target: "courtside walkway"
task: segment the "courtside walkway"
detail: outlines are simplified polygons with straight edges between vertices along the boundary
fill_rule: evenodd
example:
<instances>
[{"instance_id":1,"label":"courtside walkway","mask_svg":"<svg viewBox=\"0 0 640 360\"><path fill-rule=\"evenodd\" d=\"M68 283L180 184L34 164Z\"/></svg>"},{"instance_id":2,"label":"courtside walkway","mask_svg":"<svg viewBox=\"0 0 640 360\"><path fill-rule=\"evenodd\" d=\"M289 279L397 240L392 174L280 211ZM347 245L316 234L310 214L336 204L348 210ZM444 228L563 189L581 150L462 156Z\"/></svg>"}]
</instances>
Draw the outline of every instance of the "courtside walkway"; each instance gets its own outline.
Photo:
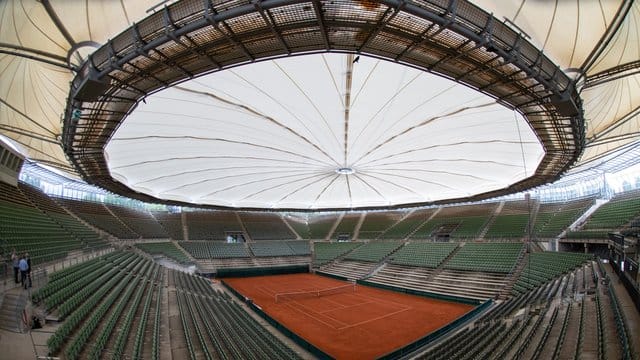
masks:
<instances>
[{"instance_id":1,"label":"courtside walkway","mask_svg":"<svg viewBox=\"0 0 640 360\"><path fill-rule=\"evenodd\" d=\"M0 352L2 359L12 359L16 360L23 359L36 359L36 352L29 333L24 334L11 332L4 330L0 330Z\"/></svg>"},{"instance_id":2,"label":"courtside walkway","mask_svg":"<svg viewBox=\"0 0 640 360\"><path fill-rule=\"evenodd\" d=\"M0 329L0 359L12 359L16 360L27 359L36 359L37 356L46 357L48 352L46 341L56 329L60 325L55 323L48 323L41 329L31 330L27 328L25 323L20 324L23 329L14 331ZM25 294L25 296L30 297L31 292L42 286L46 283L45 271L48 274L85 261L90 259L114 251L113 247L87 253L79 252L72 252L65 260L44 264L41 266L35 266L32 273L33 287L28 290L24 290L20 288L21 284L14 284L12 269L8 269L9 271L0 282L0 308L6 295L11 294ZM16 316L15 323L10 325L17 327L20 316ZM18 332L22 330L23 333Z\"/></svg>"},{"instance_id":3,"label":"courtside walkway","mask_svg":"<svg viewBox=\"0 0 640 360\"><path fill-rule=\"evenodd\" d=\"M48 274L68 267L111 252L115 250L114 246L93 251L86 253L82 251L72 251L65 259L39 265L35 265L32 271L34 289L40 283L36 284L36 280L40 280L39 274L44 271ZM11 267L7 267L6 274L0 282L0 294L17 287L21 284L15 284L13 280L13 270Z\"/></svg>"},{"instance_id":4,"label":"courtside walkway","mask_svg":"<svg viewBox=\"0 0 640 360\"><path fill-rule=\"evenodd\" d=\"M625 316L630 336L630 341L632 345L635 359L640 359L640 336L638 336L640 329L640 315L627 291L615 272L612 268L612 263L602 265L612 281L613 287Z\"/></svg>"}]
</instances>

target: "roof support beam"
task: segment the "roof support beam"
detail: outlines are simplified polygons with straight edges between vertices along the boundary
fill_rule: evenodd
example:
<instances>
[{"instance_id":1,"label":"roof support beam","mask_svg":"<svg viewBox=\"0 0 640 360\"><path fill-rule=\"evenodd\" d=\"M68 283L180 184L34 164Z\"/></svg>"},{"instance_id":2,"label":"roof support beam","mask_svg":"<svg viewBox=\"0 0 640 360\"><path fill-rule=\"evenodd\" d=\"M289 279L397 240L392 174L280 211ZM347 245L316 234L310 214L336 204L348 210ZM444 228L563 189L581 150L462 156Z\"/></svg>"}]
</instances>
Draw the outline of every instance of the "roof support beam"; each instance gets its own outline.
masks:
<instances>
[{"instance_id":1,"label":"roof support beam","mask_svg":"<svg viewBox=\"0 0 640 360\"><path fill-rule=\"evenodd\" d=\"M72 70L73 68L66 64L63 64L37 56L11 51L0 49L0 54L3 54L10 55L40 62L44 63L58 67L68 70Z\"/></svg>"},{"instance_id":2,"label":"roof support beam","mask_svg":"<svg viewBox=\"0 0 640 360\"><path fill-rule=\"evenodd\" d=\"M66 28L51 5L49 0L40 0L47 13L56 26L60 32L65 38L70 45L75 46L76 42Z\"/></svg>"},{"instance_id":3,"label":"roof support beam","mask_svg":"<svg viewBox=\"0 0 640 360\"><path fill-rule=\"evenodd\" d=\"M368 35L366 39L358 49L357 52L360 52L364 48L368 46L372 39L376 37L384 27L386 27L389 22L394 19L401 10L403 5L404 5L404 1L399 4L397 8L393 8L389 7L387 9L380 19L374 30Z\"/></svg>"},{"instance_id":4,"label":"roof support beam","mask_svg":"<svg viewBox=\"0 0 640 360\"><path fill-rule=\"evenodd\" d=\"M623 0L611 24L603 35L594 49L589 55L581 67L582 73L583 75L588 72L591 67L597 60L613 38L617 34L620 27L623 23L628 13L633 6L634 0Z\"/></svg>"},{"instance_id":5,"label":"roof support beam","mask_svg":"<svg viewBox=\"0 0 640 360\"><path fill-rule=\"evenodd\" d=\"M608 82L617 80L625 77L634 75L640 73L640 59L632 62L621 64L617 66L598 73L587 77L585 86L584 87L585 89L597 86Z\"/></svg>"},{"instance_id":6,"label":"roof support beam","mask_svg":"<svg viewBox=\"0 0 640 360\"><path fill-rule=\"evenodd\" d=\"M218 14L210 3L209 11L205 13L204 18L205 16L206 21L225 37L233 46L241 50L241 51L252 63L255 59L249 52L244 45L237 41L235 34L231 28L222 20L218 22L214 16ZM222 24L222 26L219 25Z\"/></svg>"},{"instance_id":7,"label":"roof support beam","mask_svg":"<svg viewBox=\"0 0 640 360\"><path fill-rule=\"evenodd\" d=\"M18 45L11 44L7 43L0 43L0 48L8 48L16 50L23 52L33 53L39 55L55 60L63 62L67 61L65 57L54 54L44 51L36 49L29 48Z\"/></svg>"},{"instance_id":8,"label":"roof support beam","mask_svg":"<svg viewBox=\"0 0 640 360\"><path fill-rule=\"evenodd\" d=\"M634 119L638 116L640 116L640 105L618 120L611 126L605 130L600 132L597 137L595 137L588 139L588 145L591 145L598 142L603 140L601 139L610 139L606 135L628 122Z\"/></svg>"},{"instance_id":9,"label":"roof support beam","mask_svg":"<svg viewBox=\"0 0 640 360\"><path fill-rule=\"evenodd\" d=\"M462 35L471 40L478 42L486 41L487 39L467 28L453 21L449 17L455 18L456 8L453 0L450 4L453 8L444 16L430 12L425 9L410 3L405 4L403 10L407 12L428 20ZM520 49L518 45L522 38L519 36L513 48L506 50L494 43L492 45L495 50L494 52L498 54L508 62L513 63L524 71L529 77L537 73L520 59ZM556 77L561 75L561 72L552 74L553 76L549 79L543 76L534 76L536 80L559 95L561 95L565 89L559 89L555 81ZM400 5L401 0L380 0L386 5L395 7Z\"/></svg>"},{"instance_id":10,"label":"roof support beam","mask_svg":"<svg viewBox=\"0 0 640 360\"><path fill-rule=\"evenodd\" d=\"M282 37L278 30L273 26L274 20L270 13L268 13L262 8L260 0L252 0L252 2L260 14L262 18L265 23L270 29L274 36L278 41L287 53L287 54L291 54L291 51Z\"/></svg>"},{"instance_id":11,"label":"roof support beam","mask_svg":"<svg viewBox=\"0 0 640 360\"><path fill-rule=\"evenodd\" d=\"M30 132L27 131L23 129L4 124L0 124L0 129L1 129L8 132L14 133L31 138L36 139L41 141L58 145L61 143L57 140L49 138Z\"/></svg>"},{"instance_id":12,"label":"roof support beam","mask_svg":"<svg viewBox=\"0 0 640 360\"><path fill-rule=\"evenodd\" d=\"M0 102L21 116L30 121L30 122L38 127L55 138L56 134L49 129L40 124L39 122L30 117L25 113L15 107L4 100L4 99L0 98Z\"/></svg>"},{"instance_id":13,"label":"roof support beam","mask_svg":"<svg viewBox=\"0 0 640 360\"><path fill-rule=\"evenodd\" d=\"M318 24L319 25L323 40L325 47L326 51L330 49L330 44L325 24L324 23L324 18L319 0L312 0L313 7L315 12Z\"/></svg>"}]
</instances>

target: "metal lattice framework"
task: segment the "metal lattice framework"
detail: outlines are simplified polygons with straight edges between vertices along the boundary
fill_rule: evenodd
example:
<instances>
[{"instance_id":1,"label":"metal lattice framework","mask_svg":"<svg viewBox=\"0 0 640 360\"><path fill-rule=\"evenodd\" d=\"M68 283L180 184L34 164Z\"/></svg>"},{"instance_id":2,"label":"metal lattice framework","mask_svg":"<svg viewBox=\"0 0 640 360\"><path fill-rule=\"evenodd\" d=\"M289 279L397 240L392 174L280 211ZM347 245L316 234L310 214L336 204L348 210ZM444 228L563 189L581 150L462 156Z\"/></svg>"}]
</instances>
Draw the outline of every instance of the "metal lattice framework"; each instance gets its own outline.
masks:
<instances>
[{"instance_id":1,"label":"metal lattice framework","mask_svg":"<svg viewBox=\"0 0 640 360\"><path fill-rule=\"evenodd\" d=\"M65 114L63 140L65 153L86 181L114 192L145 201L159 202L155 197L133 191L110 176L103 149L117 128L140 101L150 94L201 75L267 59L323 52L358 53L399 63L446 77L492 97L505 106L521 113L536 133L546 153L534 175L507 188L462 199L449 199L445 202L482 199L520 191L555 180L575 162L584 148L584 126L580 99L570 78L516 30L467 1L401 0L366 1L239 0L234 1L184 0L166 7L127 29L91 55L73 82ZM428 205L421 203L400 206Z\"/></svg>"}]
</instances>

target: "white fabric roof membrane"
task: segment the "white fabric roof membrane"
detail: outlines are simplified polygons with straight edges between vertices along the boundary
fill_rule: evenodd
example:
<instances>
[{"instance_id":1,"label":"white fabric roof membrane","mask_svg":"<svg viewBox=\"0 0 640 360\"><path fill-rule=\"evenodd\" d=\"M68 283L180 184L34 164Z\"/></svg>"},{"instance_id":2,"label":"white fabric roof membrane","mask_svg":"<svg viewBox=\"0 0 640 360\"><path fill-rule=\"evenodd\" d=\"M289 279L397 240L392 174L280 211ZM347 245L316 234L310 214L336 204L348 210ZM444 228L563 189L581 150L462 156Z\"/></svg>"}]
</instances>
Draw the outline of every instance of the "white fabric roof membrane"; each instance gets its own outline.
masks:
<instances>
[{"instance_id":1,"label":"white fabric roof membrane","mask_svg":"<svg viewBox=\"0 0 640 360\"><path fill-rule=\"evenodd\" d=\"M62 132L61 118L69 91L69 84L75 75L67 66L67 55L76 53L71 49L76 45L81 53L85 53L82 42L95 42L98 46L138 20L148 15L144 12L158 1L64 1L8 0L0 2L0 132L21 144L29 151L29 157L33 160L60 168L71 173L75 172L63 153L59 137ZM50 14L57 16L66 30L59 29ZM69 56L71 64L78 65L76 56ZM46 10L45 3L51 6L51 13Z\"/></svg>"},{"instance_id":2,"label":"white fabric roof membrane","mask_svg":"<svg viewBox=\"0 0 640 360\"><path fill-rule=\"evenodd\" d=\"M640 140L640 78L638 74L640 58L640 3L636 1L566 1L512 0L506 1L484 0L471 0L475 4L492 13L499 19L507 19L529 36L532 43L542 50L564 70L571 73L586 75L587 82L581 92L587 129L587 147L579 163L595 160L603 155L624 145ZM589 76L594 76L615 68L636 63L628 70L610 76L604 84L589 85Z\"/></svg>"},{"instance_id":3,"label":"white fabric roof membrane","mask_svg":"<svg viewBox=\"0 0 640 360\"><path fill-rule=\"evenodd\" d=\"M16 141L28 150L31 159L70 172L74 172L61 149L59 137L62 131L60 120L69 91L69 82L75 74L68 67L67 58L72 65L79 65L75 52L85 54L96 46L100 46L133 23L147 16L146 10L157 4L158 0L116 1L96 1L7 0L0 3L0 133ZM530 37L530 41L539 47L565 71L583 75L580 80L587 131L587 148L578 165L600 158L609 151L639 140L640 120L640 105L638 67L640 60L640 2L616 0L585 1L493 0L471 0L500 20L509 20ZM177 90L162 94L168 97L185 91ZM333 156L334 148L328 148L327 152ZM454 164L448 170L458 170ZM140 179L128 179L131 184ZM614 74L604 76L609 70ZM476 166L483 167L479 161Z\"/></svg>"},{"instance_id":4,"label":"white fabric roof membrane","mask_svg":"<svg viewBox=\"0 0 640 360\"><path fill-rule=\"evenodd\" d=\"M355 64L353 55L324 54L300 56L257 63L215 73L151 95L126 119L105 149L112 176L133 189L164 199L187 201L200 204L260 208L303 208L368 207L427 202L464 197L504 188L533 174L544 154L535 134L519 114L503 107L488 97L457 83L406 66L362 56Z\"/></svg>"}]
</instances>

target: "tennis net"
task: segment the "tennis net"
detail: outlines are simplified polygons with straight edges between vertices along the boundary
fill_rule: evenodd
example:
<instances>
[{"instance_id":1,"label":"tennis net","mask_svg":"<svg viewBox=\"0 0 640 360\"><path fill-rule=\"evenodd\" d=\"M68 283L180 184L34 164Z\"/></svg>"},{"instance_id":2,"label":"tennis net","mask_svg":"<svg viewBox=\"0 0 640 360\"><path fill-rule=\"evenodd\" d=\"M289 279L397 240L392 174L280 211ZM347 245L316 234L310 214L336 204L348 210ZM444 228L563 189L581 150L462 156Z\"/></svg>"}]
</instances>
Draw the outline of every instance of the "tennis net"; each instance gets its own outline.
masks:
<instances>
[{"instance_id":1,"label":"tennis net","mask_svg":"<svg viewBox=\"0 0 640 360\"><path fill-rule=\"evenodd\" d=\"M356 284L354 283L352 284L343 285L331 288L316 290L302 291L294 292L278 293L274 295L276 303L285 301L301 299L320 297L327 296L344 293L355 292L356 288Z\"/></svg>"}]
</instances>

